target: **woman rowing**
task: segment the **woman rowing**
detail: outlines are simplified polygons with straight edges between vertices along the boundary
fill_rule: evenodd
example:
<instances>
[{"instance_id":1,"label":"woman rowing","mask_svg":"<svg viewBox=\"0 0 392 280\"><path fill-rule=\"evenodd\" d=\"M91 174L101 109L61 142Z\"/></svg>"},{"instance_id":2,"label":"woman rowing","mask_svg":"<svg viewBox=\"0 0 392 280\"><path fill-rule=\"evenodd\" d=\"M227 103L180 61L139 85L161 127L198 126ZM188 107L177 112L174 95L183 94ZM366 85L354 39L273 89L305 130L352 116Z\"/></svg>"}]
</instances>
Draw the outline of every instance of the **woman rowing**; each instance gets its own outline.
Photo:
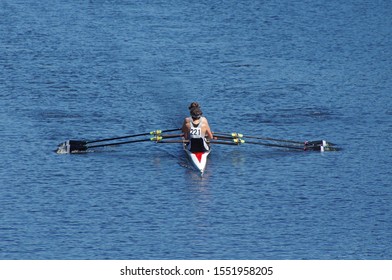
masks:
<instances>
[{"instance_id":1,"label":"woman rowing","mask_svg":"<svg viewBox=\"0 0 392 280\"><path fill-rule=\"evenodd\" d=\"M184 138L189 141L188 149L193 152L203 152L209 150L209 146L206 141L207 140L213 139L213 135L209 126L208 121L202 114L203 114L199 105L197 102L192 102L189 107L191 117L186 117L183 123L182 130L184 134Z\"/></svg>"}]
</instances>

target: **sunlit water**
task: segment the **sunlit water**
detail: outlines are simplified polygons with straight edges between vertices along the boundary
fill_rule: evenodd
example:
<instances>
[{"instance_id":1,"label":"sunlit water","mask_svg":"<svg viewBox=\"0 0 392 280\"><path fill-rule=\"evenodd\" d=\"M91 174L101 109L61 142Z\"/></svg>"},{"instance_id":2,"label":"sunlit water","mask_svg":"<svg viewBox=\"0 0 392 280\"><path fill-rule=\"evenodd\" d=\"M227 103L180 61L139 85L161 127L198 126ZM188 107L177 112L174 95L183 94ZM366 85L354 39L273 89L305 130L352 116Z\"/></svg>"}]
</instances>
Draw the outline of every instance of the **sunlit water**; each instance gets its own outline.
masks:
<instances>
[{"instance_id":1,"label":"sunlit water","mask_svg":"<svg viewBox=\"0 0 392 280\"><path fill-rule=\"evenodd\" d=\"M0 123L1 151L0 172L0 259L392 259L392 218L391 153L388 142L392 132L391 90L392 86L392 7L390 1L242 1L70 1L24 1L0 2ZM77 155L59 155L54 152L58 144L70 139L96 139L180 127L191 101L199 101L213 130L302 141L326 139L339 145L342 151L325 153L296 151L252 145L230 146L214 145L203 178L191 168L179 144L136 143Z\"/></svg>"}]
</instances>

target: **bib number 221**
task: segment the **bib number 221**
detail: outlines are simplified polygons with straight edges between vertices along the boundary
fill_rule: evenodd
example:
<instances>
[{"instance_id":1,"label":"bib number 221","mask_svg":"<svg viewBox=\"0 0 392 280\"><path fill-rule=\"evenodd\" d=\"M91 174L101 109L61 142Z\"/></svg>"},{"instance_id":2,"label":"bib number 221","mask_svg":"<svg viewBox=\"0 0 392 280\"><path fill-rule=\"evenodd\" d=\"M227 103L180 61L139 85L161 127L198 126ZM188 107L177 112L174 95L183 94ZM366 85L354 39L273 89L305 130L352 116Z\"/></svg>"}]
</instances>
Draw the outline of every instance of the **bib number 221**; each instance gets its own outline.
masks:
<instances>
[{"instance_id":1,"label":"bib number 221","mask_svg":"<svg viewBox=\"0 0 392 280\"><path fill-rule=\"evenodd\" d=\"M197 129L192 129L190 130L190 134L194 136L201 136L201 129L199 128L195 128Z\"/></svg>"}]
</instances>

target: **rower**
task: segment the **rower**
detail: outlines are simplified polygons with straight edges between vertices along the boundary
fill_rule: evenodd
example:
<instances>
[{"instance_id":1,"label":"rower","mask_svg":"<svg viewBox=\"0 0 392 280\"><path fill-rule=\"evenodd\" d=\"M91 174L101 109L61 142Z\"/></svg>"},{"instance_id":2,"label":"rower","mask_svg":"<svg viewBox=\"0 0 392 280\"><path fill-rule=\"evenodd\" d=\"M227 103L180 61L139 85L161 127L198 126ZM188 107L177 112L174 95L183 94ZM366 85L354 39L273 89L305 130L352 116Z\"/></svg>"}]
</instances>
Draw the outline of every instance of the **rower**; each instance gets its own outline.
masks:
<instances>
[{"instance_id":1,"label":"rower","mask_svg":"<svg viewBox=\"0 0 392 280\"><path fill-rule=\"evenodd\" d=\"M199 105L194 101L189 108L190 110L191 116L185 119L182 128L184 134L184 138L189 141L188 149L192 152L204 152L210 150L209 146L206 141L206 139L213 139L213 135L209 126L208 121L205 117L202 116L202 112Z\"/></svg>"}]
</instances>

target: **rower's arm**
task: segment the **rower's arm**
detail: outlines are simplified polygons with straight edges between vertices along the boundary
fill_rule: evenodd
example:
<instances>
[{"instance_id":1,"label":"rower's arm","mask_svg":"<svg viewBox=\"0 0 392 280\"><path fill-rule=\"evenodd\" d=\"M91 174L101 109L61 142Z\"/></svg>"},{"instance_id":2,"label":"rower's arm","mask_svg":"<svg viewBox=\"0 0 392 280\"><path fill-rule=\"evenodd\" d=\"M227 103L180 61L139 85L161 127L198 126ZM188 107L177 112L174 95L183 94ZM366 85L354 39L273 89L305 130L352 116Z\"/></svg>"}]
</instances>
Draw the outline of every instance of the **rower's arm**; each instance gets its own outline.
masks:
<instances>
[{"instance_id":1,"label":"rower's arm","mask_svg":"<svg viewBox=\"0 0 392 280\"><path fill-rule=\"evenodd\" d=\"M184 135L185 140L186 139L190 138L188 137L189 135L189 131L190 127L189 126L189 121L188 123L187 118L185 118L182 126L182 131Z\"/></svg>"},{"instance_id":2,"label":"rower's arm","mask_svg":"<svg viewBox=\"0 0 392 280\"><path fill-rule=\"evenodd\" d=\"M206 133L205 133L208 139L213 139L213 133L211 131L207 118L204 118L204 122L206 129Z\"/></svg>"},{"instance_id":3,"label":"rower's arm","mask_svg":"<svg viewBox=\"0 0 392 280\"><path fill-rule=\"evenodd\" d=\"M213 135L210 128L208 124L206 126L206 135L208 139L213 139Z\"/></svg>"}]
</instances>

